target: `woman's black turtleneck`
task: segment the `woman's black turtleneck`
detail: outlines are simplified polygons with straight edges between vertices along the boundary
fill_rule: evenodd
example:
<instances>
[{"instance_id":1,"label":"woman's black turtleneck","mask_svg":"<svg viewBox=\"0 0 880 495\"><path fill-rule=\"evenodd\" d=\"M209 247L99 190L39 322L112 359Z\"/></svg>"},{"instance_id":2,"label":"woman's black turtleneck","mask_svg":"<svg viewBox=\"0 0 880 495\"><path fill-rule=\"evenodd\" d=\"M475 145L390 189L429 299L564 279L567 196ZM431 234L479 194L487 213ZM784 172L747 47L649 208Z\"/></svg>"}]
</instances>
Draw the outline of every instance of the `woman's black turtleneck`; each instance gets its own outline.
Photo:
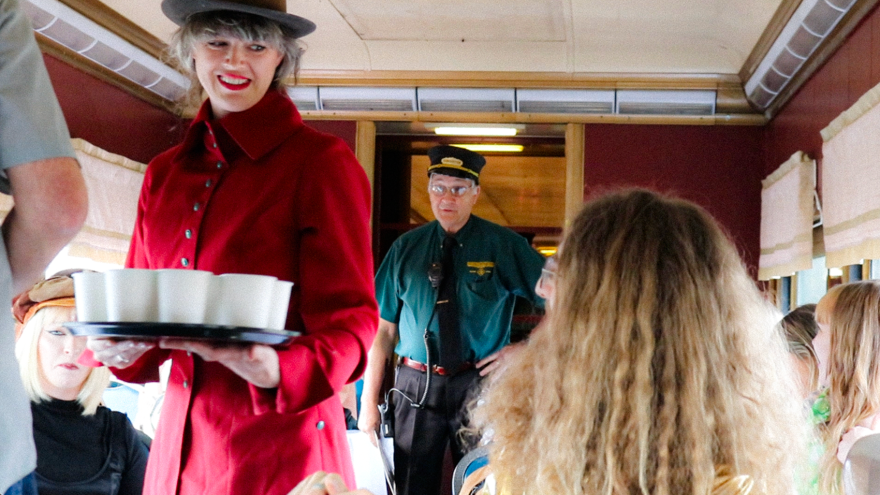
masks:
<instances>
[{"instance_id":1,"label":"woman's black turtleneck","mask_svg":"<svg viewBox=\"0 0 880 495\"><path fill-rule=\"evenodd\" d=\"M82 416L83 408L77 401L53 400L32 404L35 441L38 453L37 472L46 478L61 482L77 481L90 478L98 473L104 465L109 451L109 422L106 417L107 410L99 411L94 415Z\"/></svg>"},{"instance_id":2,"label":"woman's black turtleneck","mask_svg":"<svg viewBox=\"0 0 880 495\"><path fill-rule=\"evenodd\" d=\"M53 400L37 403L31 402L33 417L35 443L37 448L37 462L38 488L42 495L42 484L52 493L88 493L89 480L104 489L109 470L121 470L121 482L117 494L141 494L148 451L125 415L100 406L94 415L82 415L83 409L77 401ZM75 489L69 492L63 487L69 484L76 485ZM108 462L112 452L114 461Z\"/></svg>"}]
</instances>

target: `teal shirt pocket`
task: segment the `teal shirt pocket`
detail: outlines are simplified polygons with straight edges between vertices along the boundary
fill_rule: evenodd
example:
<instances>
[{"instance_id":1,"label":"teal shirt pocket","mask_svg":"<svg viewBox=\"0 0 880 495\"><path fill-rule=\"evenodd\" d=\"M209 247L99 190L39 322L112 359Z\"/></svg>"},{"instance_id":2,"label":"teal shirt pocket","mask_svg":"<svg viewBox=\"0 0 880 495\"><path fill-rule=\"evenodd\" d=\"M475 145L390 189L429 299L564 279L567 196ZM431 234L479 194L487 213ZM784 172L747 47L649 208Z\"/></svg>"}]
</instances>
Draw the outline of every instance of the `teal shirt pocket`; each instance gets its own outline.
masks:
<instances>
[{"instance_id":1,"label":"teal shirt pocket","mask_svg":"<svg viewBox=\"0 0 880 495\"><path fill-rule=\"evenodd\" d=\"M469 271L464 276L464 284L473 295L480 299L495 302L499 299L503 298L498 285L498 277L495 276L494 269L494 263L487 262L484 264L491 264L491 267L483 267L475 268L469 265ZM467 264L470 265L476 264L472 262Z\"/></svg>"}]
</instances>

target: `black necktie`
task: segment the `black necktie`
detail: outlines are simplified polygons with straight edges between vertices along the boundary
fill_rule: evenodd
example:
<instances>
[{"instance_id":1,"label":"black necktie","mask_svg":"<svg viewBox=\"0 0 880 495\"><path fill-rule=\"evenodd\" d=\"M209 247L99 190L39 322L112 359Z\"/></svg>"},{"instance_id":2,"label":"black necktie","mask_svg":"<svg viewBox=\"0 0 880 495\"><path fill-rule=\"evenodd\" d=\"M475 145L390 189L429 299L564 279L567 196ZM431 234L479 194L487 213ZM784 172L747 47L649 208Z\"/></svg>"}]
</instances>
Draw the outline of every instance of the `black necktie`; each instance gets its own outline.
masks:
<instances>
[{"instance_id":1,"label":"black necktie","mask_svg":"<svg viewBox=\"0 0 880 495\"><path fill-rule=\"evenodd\" d=\"M453 265L453 251L457 243L454 237L448 236L443 241L442 271L443 275L438 292L437 310L440 338L440 352L439 365L452 372L456 371L461 365L461 339L458 322L458 317L456 307L455 284L455 271Z\"/></svg>"}]
</instances>

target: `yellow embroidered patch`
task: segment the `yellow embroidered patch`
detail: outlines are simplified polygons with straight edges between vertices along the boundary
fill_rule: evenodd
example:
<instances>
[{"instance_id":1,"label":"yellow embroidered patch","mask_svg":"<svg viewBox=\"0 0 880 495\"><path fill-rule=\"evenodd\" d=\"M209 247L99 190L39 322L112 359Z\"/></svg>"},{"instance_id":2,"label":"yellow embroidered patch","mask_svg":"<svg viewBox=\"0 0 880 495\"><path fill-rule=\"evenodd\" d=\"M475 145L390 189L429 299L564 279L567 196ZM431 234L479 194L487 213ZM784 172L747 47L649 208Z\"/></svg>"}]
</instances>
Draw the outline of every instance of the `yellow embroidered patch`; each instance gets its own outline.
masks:
<instances>
[{"instance_id":1,"label":"yellow embroidered patch","mask_svg":"<svg viewBox=\"0 0 880 495\"><path fill-rule=\"evenodd\" d=\"M494 262L467 262L467 267L471 268L470 273L475 273L479 276L482 276L486 274L491 272L495 265Z\"/></svg>"}]
</instances>

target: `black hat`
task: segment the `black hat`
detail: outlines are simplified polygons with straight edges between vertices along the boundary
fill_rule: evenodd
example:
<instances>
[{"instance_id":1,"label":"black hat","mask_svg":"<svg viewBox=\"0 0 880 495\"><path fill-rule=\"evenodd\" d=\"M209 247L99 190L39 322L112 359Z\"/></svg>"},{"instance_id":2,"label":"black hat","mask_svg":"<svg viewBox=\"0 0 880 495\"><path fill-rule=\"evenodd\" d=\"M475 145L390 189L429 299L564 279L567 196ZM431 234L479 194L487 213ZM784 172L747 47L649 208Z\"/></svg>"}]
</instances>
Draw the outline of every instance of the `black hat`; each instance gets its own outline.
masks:
<instances>
[{"instance_id":1,"label":"black hat","mask_svg":"<svg viewBox=\"0 0 880 495\"><path fill-rule=\"evenodd\" d=\"M440 145L432 148L427 151L431 164L428 168L428 175L435 173L461 178L474 180L475 184L479 184L479 177L481 170L486 162L485 158L477 153L460 147L444 145Z\"/></svg>"},{"instance_id":2,"label":"black hat","mask_svg":"<svg viewBox=\"0 0 880 495\"><path fill-rule=\"evenodd\" d=\"M191 15L204 12L225 11L241 12L263 17L276 22L291 31L294 38L298 38L309 34L314 31L316 27L314 23L302 17L287 13L286 0L163 0L161 6L163 13L171 20L180 26L184 25Z\"/></svg>"}]
</instances>

